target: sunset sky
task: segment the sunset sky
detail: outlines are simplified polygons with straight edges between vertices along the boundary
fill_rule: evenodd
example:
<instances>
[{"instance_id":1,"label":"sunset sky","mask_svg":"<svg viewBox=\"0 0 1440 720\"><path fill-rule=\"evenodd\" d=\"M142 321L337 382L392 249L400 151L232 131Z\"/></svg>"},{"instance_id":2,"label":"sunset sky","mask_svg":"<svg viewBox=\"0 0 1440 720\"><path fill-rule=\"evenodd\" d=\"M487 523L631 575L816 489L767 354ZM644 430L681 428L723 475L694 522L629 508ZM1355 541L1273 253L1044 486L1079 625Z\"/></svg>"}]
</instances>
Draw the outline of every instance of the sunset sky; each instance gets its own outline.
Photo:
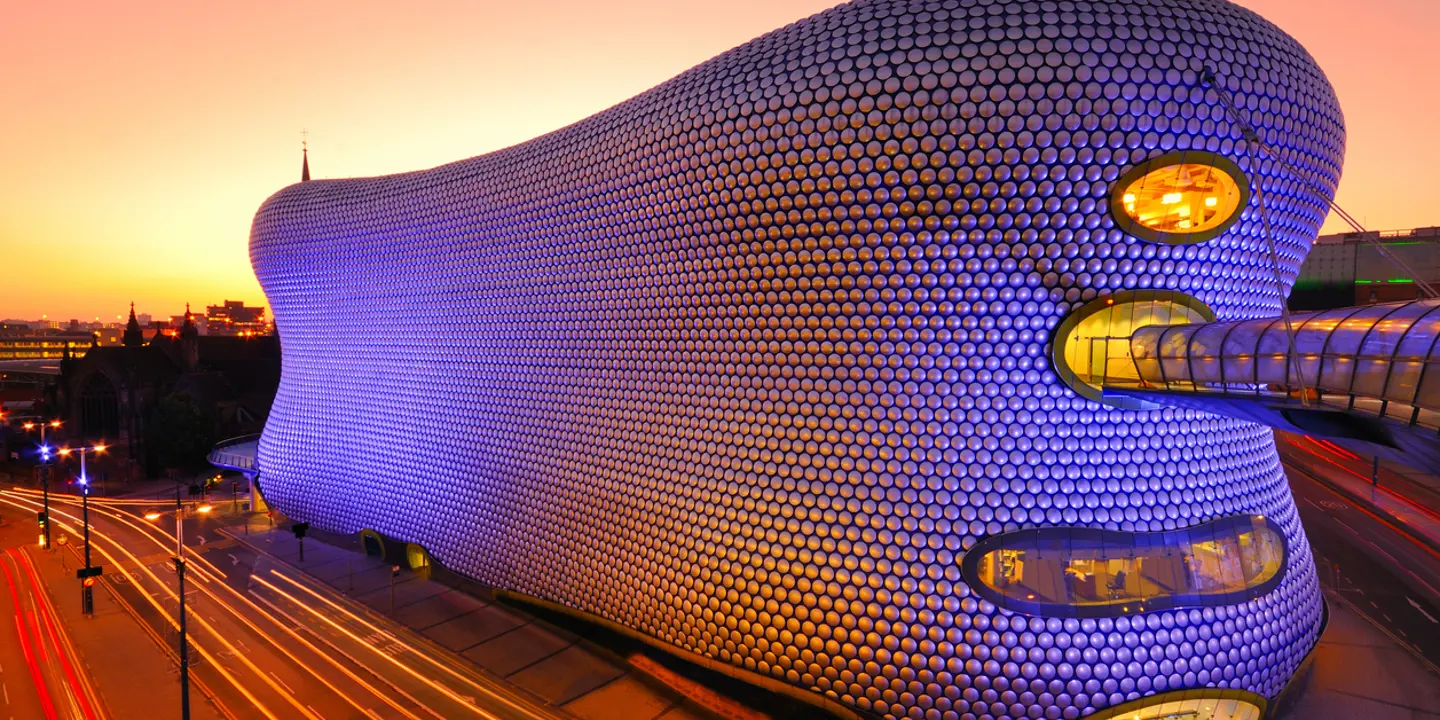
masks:
<instances>
[{"instance_id":1,"label":"sunset sky","mask_svg":"<svg viewBox=\"0 0 1440 720\"><path fill-rule=\"evenodd\" d=\"M192 0L134 0L122 3L10 2L0 22L0 236L5 271L0 282L0 318L113 318L135 300L138 310L161 316L227 299L264 302L247 260L250 218L266 196L299 179L301 129L309 130L312 171L317 178L364 176L425 168L512 145L605 109L735 45L834 4L829 0L628 0L624 2L449 0L407 3L367 0L196 2ZM1336 86L1347 120L1350 142L1339 202L1374 230L1440 225L1440 52L1440 2L1433 0L1241 0L1305 44Z\"/></svg>"}]
</instances>

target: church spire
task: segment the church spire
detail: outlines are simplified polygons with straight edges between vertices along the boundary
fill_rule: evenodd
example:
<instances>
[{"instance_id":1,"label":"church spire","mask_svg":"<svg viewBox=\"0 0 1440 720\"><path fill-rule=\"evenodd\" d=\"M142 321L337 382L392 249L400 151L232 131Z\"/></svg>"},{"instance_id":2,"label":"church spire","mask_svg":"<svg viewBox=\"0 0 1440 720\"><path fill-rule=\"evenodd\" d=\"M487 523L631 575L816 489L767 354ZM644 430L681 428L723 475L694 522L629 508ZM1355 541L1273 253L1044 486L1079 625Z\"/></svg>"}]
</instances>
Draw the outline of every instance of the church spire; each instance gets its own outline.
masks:
<instances>
[{"instance_id":1,"label":"church spire","mask_svg":"<svg viewBox=\"0 0 1440 720\"><path fill-rule=\"evenodd\" d=\"M129 317L123 337L123 343L124 347L137 348L144 345L144 339L142 330L139 325L135 312L134 304L132 300L131 304Z\"/></svg>"},{"instance_id":2,"label":"church spire","mask_svg":"<svg viewBox=\"0 0 1440 720\"><path fill-rule=\"evenodd\" d=\"M193 321L193 317L189 303L187 303L183 324L179 334L182 339L191 338L198 336L198 330Z\"/></svg>"},{"instance_id":3,"label":"church spire","mask_svg":"<svg viewBox=\"0 0 1440 720\"><path fill-rule=\"evenodd\" d=\"M308 164L308 131L302 131L302 175L301 182L306 182L311 180L310 170Z\"/></svg>"}]
</instances>

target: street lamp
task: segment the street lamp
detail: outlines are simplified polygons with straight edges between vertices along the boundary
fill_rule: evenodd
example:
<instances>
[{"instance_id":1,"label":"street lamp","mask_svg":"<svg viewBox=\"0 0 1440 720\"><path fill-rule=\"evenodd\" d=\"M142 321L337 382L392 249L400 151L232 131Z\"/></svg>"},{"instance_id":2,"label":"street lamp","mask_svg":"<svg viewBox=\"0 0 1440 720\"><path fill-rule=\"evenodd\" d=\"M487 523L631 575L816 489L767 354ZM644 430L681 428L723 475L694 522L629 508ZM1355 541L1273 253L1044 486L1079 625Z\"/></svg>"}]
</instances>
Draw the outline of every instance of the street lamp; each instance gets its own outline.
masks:
<instances>
[{"instance_id":1,"label":"street lamp","mask_svg":"<svg viewBox=\"0 0 1440 720\"><path fill-rule=\"evenodd\" d=\"M52 420L38 423L32 422L24 423L23 427L27 432L39 429L41 440L40 446L42 463L41 480L42 485L43 507L42 512L44 516L42 520L42 547L49 550L51 546L51 536L49 515L48 490L50 452L46 437L47 429L53 428L57 429L62 425L60 420Z\"/></svg>"},{"instance_id":2,"label":"street lamp","mask_svg":"<svg viewBox=\"0 0 1440 720\"><path fill-rule=\"evenodd\" d=\"M175 506L176 529L175 533L177 551L174 560L176 568L179 594L178 599L179 649L181 694L181 720L190 720L189 685L189 671L185 585L186 563L183 552L183 521L185 509L181 499L179 487L177 483ZM156 521L166 513L153 510L145 513L143 517L149 521ZM207 504L202 504L194 510L200 514L207 514L214 508Z\"/></svg>"},{"instance_id":3,"label":"street lamp","mask_svg":"<svg viewBox=\"0 0 1440 720\"><path fill-rule=\"evenodd\" d=\"M93 578L101 574L100 568L92 567L91 556L90 530L88 522L88 503L89 487L86 469L86 457L88 453L102 454L107 448L103 445L76 448L64 448L59 450L57 454L67 457L74 453L80 454L81 470L79 482L82 487L82 507L85 567L77 572L77 577L82 580L82 614L93 615ZM47 516L47 532L48 530L48 514Z\"/></svg>"}]
</instances>

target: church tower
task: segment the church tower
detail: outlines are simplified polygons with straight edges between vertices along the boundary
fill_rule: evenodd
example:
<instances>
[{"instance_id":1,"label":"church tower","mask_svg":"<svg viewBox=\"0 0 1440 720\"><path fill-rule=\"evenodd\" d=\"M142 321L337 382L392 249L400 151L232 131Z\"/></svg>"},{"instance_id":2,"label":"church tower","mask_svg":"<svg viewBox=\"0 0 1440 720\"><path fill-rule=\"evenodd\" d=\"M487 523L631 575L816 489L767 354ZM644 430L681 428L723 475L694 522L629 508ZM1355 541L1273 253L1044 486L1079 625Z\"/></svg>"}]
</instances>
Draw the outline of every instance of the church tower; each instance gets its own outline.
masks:
<instances>
[{"instance_id":1,"label":"church tower","mask_svg":"<svg viewBox=\"0 0 1440 720\"><path fill-rule=\"evenodd\" d=\"M199 366L199 333L193 321L193 316L189 304L187 303L184 322L179 333L179 340L182 359L185 371L192 372Z\"/></svg>"},{"instance_id":2,"label":"church tower","mask_svg":"<svg viewBox=\"0 0 1440 720\"><path fill-rule=\"evenodd\" d=\"M123 346L130 348L137 348L142 347L145 343L142 329L141 329L136 316L134 304L132 300L129 317L123 337Z\"/></svg>"}]
</instances>

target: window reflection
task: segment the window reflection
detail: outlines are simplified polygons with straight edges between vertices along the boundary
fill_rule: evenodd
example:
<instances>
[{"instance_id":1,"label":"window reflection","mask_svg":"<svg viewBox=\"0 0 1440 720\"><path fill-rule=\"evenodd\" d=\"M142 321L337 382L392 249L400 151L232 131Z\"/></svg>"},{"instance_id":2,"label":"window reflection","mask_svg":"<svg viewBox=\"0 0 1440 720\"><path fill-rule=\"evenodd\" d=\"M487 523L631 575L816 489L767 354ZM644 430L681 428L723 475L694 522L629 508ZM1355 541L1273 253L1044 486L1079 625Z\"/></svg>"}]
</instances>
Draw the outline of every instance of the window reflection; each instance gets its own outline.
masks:
<instances>
[{"instance_id":1,"label":"window reflection","mask_svg":"<svg viewBox=\"0 0 1440 720\"><path fill-rule=\"evenodd\" d=\"M1285 563L1286 547L1281 534L1261 516L1239 516L1180 531L1140 534L1077 528L1048 528L1010 533L985 539L967 554L963 571L978 593L1000 606L1020 612L1062 616L1093 617L1120 615L1188 605L1230 604L1261 595L1277 584Z\"/></svg>"}]
</instances>

